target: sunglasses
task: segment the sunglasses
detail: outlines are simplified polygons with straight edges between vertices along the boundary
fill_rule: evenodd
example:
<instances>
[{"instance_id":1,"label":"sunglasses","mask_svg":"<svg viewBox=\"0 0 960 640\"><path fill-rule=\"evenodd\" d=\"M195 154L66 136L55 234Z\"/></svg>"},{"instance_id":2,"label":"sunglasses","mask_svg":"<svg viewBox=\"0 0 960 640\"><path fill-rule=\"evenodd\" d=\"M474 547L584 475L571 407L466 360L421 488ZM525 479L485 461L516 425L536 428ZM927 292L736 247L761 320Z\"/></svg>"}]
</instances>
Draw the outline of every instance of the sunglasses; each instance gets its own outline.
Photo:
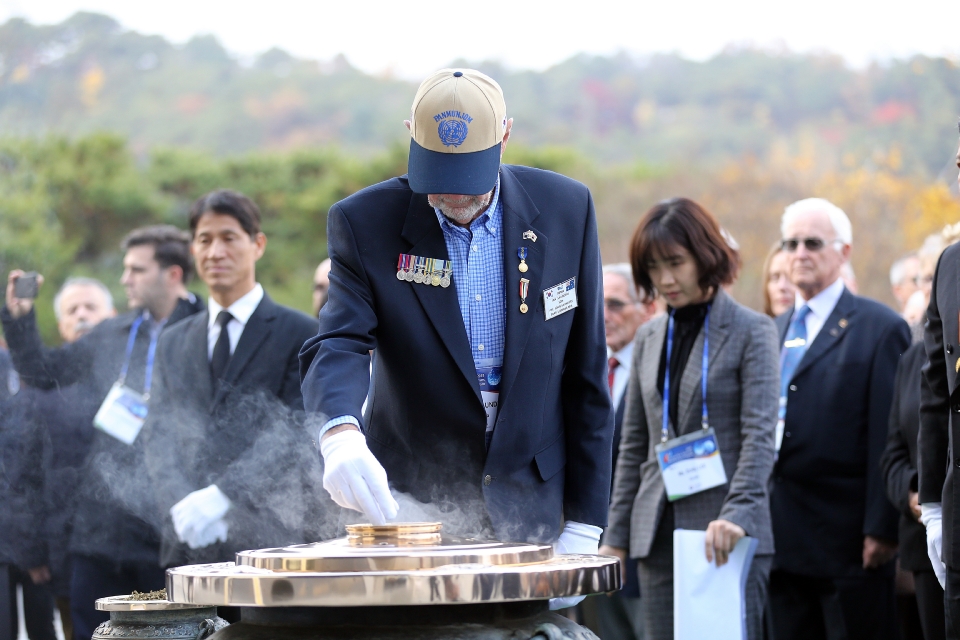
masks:
<instances>
[{"instance_id":1,"label":"sunglasses","mask_svg":"<svg viewBox=\"0 0 960 640\"><path fill-rule=\"evenodd\" d=\"M826 244L830 244L843 243L838 238L828 243L822 239L817 237L808 237L806 238L789 238L781 240L780 245L781 250L791 253L796 251L801 243L808 251L815 252L822 250Z\"/></svg>"}]
</instances>

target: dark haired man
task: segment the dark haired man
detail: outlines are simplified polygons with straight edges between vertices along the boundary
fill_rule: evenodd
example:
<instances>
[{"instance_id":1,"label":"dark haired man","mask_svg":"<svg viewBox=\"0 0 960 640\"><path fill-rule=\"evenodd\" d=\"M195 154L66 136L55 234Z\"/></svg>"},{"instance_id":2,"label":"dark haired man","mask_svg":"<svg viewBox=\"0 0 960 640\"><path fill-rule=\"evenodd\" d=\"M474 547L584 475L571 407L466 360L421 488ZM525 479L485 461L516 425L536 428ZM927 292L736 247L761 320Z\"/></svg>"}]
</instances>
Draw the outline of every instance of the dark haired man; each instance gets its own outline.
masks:
<instances>
[{"instance_id":1,"label":"dark haired man","mask_svg":"<svg viewBox=\"0 0 960 640\"><path fill-rule=\"evenodd\" d=\"M298 353L303 343L317 331L317 321L303 313L274 303L256 280L256 264L265 251L267 239L260 227L260 211L252 200L234 191L218 190L201 197L191 210L192 249L199 277L209 288L209 310L179 324L164 335L157 350L157 371L144 438L147 464L164 522L161 561L165 566L187 562L228 561L241 549L305 542L299 465L292 464L302 432L297 416L303 409L298 370ZM298 508L281 516L270 509L285 509L292 494ZM285 496L272 500L273 490L288 492Z\"/></svg>"},{"instance_id":2,"label":"dark haired man","mask_svg":"<svg viewBox=\"0 0 960 640\"><path fill-rule=\"evenodd\" d=\"M188 235L172 226L163 225L136 229L123 240L124 268L122 279L131 312L105 320L77 341L55 348L45 348L40 339L32 300L15 297L15 282L24 272L17 270L9 273L5 305L0 314L14 363L24 384L47 390L79 384L85 389L74 409L93 429L91 448L80 475L78 503L70 545L72 573L70 592L75 638L86 640L108 615L93 608L98 597L162 588L165 577L157 562L159 539L152 492L143 480L141 442L137 441L150 390L153 365L152 353L163 330L204 307L185 287L193 271Z\"/></svg>"},{"instance_id":3,"label":"dark haired man","mask_svg":"<svg viewBox=\"0 0 960 640\"><path fill-rule=\"evenodd\" d=\"M499 84L477 71L444 69L423 82L414 100L408 175L370 187L332 206L328 218L330 286L319 333L302 351L303 391L325 462L324 485L339 505L359 511L378 524L397 516L398 508L387 483L424 501L453 504L479 503L487 526L478 531L506 540L556 541L560 552L596 553L609 502L613 425L604 340L601 264L592 196L584 185L554 173L500 164L511 126ZM375 349L373 384L366 416L360 411L370 384L370 351Z\"/></svg>"}]
</instances>

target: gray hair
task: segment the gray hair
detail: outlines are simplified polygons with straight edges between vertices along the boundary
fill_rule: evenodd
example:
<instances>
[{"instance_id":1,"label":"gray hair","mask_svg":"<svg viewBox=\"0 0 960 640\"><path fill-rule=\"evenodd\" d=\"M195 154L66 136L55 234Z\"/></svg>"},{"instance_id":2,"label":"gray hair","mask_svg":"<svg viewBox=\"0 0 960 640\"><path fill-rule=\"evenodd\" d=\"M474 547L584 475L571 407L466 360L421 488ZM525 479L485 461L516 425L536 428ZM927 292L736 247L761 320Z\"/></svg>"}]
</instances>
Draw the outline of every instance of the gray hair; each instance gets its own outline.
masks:
<instances>
[{"instance_id":1,"label":"gray hair","mask_svg":"<svg viewBox=\"0 0 960 640\"><path fill-rule=\"evenodd\" d=\"M820 198L808 198L796 202L786 207L781 220L781 234L785 237L787 224L794 218L802 214L816 212L823 213L827 215L839 240L848 245L852 245L852 226L850 220L843 210L827 200Z\"/></svg>"},{"instance_id":2,"label":"gray hair","mask_svg":"<svg viewBox=\"0 0 960 640\"><path fill-rule=\"evenodd\" d=\"M53 305L56 317L58 321L61 319L62 311L60 306L63 294L70 286L91 286L97 288L104 296L106 302L109 309L114 309L114 302L113 297L109 289L100 281L94 278L84 277L70 277L62 285L55 296Z\"/></svg>"},{"instance_id":3,"label":"gray hair","mask_svg":"<svg viewBox=\"0 0 960 640\"><path fill-rule=\"evenodd\" d=\"M615 264L604 265L602 269L604 275L609 273L621 276L628 284L628 291L631 301L636 302L641 302L640 298L638 294L633 275L632 266L628 263L613 263Z\"/></svg>"},{"instance_id":4,"label":"gray hair","mask_svg":"<svg viewBox=\"0 0 960 640\"><path fill-rule=\"evenodd\" d=\"M911 252L896 260L891 266L889 275L891 286L897 286L902 283L906 275L906 263L910 260L918 258L917 252Z\"/></svg>"}]
</instances>

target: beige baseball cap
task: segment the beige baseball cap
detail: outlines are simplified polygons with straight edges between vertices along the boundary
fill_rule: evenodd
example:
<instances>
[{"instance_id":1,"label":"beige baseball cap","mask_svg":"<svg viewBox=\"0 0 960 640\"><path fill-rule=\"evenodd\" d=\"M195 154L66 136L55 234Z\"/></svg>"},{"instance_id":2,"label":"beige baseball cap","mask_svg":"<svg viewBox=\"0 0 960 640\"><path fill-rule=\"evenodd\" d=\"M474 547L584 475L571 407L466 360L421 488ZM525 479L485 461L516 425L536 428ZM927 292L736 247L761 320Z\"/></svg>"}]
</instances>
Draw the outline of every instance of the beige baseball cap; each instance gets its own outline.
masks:
<instances>
[{"instance_id":1,"label":"beige baseball cap","mask_svg":"<svg viewBox=\"0 0 960 640\"><path fill-rule=\"evenodd\" d=\"M412 105L411 140L408 167L408 182L413 192L431 194L479 195L490 191L495 187L500 165L500 148L506 125L506 109L501 88L494 80L476 70L466 69L442 69L421 83Z\"/></svg>"}]
</instances>

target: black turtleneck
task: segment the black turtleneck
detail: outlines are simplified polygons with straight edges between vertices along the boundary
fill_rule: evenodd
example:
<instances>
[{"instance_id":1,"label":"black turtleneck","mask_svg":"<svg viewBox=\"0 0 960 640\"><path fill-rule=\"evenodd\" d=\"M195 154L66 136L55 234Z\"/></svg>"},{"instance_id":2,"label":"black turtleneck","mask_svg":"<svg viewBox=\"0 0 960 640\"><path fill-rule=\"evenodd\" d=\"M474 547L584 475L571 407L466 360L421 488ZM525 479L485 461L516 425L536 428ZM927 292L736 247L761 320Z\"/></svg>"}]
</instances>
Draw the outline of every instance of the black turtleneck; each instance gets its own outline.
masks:
<instances>
[{"instance_id":1,"label":"black turtleneck","mask_svg":"<svg viewBox=\"0 0 960 640\"><path fill-rule=\"evenodd\" d=\"M688 305L674 311L674 332L670 366L670 378L671 382L670 395L669 418L677 435L681 435L680 429L677 424L680 384L681 378L691 354L694 344L704 322L711 300L703 303ZM662 398L664 386L666 366L666 353L667 341L665 338L661 355L658 376L658 389ZM701 360L697 356L695 365L700 366Z\"/></svg>"}]
</instances>

